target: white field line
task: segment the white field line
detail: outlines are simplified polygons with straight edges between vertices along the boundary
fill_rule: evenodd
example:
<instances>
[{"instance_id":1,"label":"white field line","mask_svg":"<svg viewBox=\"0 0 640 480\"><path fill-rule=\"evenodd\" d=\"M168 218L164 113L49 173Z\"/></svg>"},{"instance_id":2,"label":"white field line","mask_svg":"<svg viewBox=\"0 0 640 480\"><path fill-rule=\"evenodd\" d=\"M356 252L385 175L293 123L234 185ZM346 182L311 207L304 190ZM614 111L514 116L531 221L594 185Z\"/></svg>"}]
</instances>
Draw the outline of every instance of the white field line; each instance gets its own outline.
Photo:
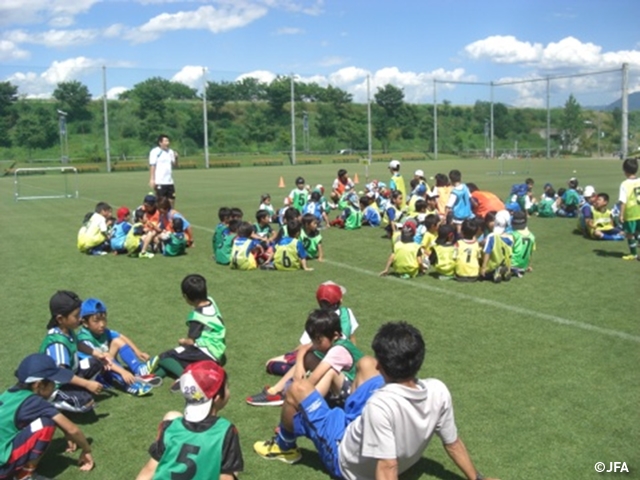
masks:
<instances>
[{"instance_id":1,"label":"white field line","mask_svg":"<svg viewBox=\"0 0 640 480\"><path fill-rule=\"evenodd\" d=\"M589 331L616 338L633 342L640 343L640 336L635 335L608 328L604 328L588 323L578 321L547 314L509 304L470 295L464 293L456 292L424 283L413 282L390 276L386 277L381 277L375 272L343 263L326 260L324 263L372 277L378 277L383 281L398 282L405 286L421 289L440 294L445 294L452 297L490 307L504 310L522 315L526 315L557 324ZM192 227L206 232L213 233L213 229L191 224Z\"/></svg>"}]
</instances>

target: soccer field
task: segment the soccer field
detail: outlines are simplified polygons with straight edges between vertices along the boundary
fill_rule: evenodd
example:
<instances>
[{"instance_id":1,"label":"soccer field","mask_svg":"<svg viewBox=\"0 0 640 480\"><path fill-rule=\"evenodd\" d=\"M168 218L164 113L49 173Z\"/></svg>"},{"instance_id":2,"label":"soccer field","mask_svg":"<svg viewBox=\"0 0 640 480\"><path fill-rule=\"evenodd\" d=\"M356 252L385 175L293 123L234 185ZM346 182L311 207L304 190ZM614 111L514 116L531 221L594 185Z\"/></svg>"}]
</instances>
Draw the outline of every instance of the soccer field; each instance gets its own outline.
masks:
<instances>
[{"instance_id":1,"label":"soccer field","mask_svg":"<svg viewBox=\"0 0 640 480\"><path fill-rule=\"evenodd\" d=\"M303 460L295 466L261 460L252 450L253 442L271 437L280 409L249 407L243 399L275 380L264 372L264 360L295 347L309 311L315 307L315 290L322 281L333 280L348 288L343 304L353 309L358 320L357 345L367 354L377 327L389 320L405 320L419 327L427 343L427 355L420 376L441 378L452 392L458 429L478 469L488 476L509 479L602 479L594 469L595 462L626 462L631 473L626 478L640 478L640 410L640 325L638 321L640 263L620 260L628 250L626 242L595 242L573 233L576 219L530 219L529 226L537 241L532 273L504 284L441 282L429 276L408 280L378 276L391 249L378 228L354 231L324 230L325 263L311 262L314 272L232 271L211 261L211 238L219 206L242 207L247 221L253 221L261 193L269 192L277 207L301 174L309 185L321 183L328 189L340 164L176 171L177 209L194 225L195 245L184 258L133 259L122 256L83 256L76 250L76 235L84 215L99 201L136 208L148 190L148 172L79 175L79 198L14 202L12 178L0 178L1 255L4 340L0 353L0 389L13 384L13 372L23 357L37 350L44 335L50 297L57 289L72 289L82 297L98 297L107 304L110 327L126 334L152 355L173 347L186 333L185 319L190 307L182 299L179 282L188 273L203 274L226 322L231 399L222 414L238 426L245 460L244 479L327 479L310 441L302 440ZM101 396L94 417L72 417L92 440L97 469L88 475L75 468L76 455L64 454L64 438L58 433L38 472L62 479L132 479L148 458L147 450L165 411L183 408L182 396L170 394L166 383L149 397L137 398L118 392ZM511 185L533 176L537 196L547 181L560 188L573 176L616 199L623 174L618 160L532 160L527 175L488 175L499 168L497 161L474 160L406 162L402 171L407 182L413 170L422 168L428 177L457 167L464 179L505 198ZM463 479L435 437L418 465L402 478ZM373 164L369 177L389 181L385 164ZM346 165L352 178L357 171L362 189L364 166ZM282 175L288 188L276 187Z\"/></svg>"}]
</instances>

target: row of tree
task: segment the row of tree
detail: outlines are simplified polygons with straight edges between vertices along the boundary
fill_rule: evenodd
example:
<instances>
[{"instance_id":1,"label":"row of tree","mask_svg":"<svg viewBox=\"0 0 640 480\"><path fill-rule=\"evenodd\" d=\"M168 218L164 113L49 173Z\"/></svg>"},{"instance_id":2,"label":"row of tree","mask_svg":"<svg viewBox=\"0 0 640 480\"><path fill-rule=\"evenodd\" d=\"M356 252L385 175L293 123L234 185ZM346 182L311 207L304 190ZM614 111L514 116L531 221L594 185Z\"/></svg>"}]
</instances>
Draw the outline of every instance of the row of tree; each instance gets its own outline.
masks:
<instances>
[{"instance_id":1,"label":"row of tree","mask_svg":"<svg viewBox=\"0 0 640 480\"><path fill-rule=\"evenodd\" d=\"M213 151L270 151L290 149L290 78L278 77L268 84L249 77L235 82L208 82L206 90L211 137L210 146ZM194 153L203 146L204 138L201 99L196 90L180 83L154 77L139 83L109 103L109 119L115 155L129 155L143 153L159 132L167 132L180 146ZM101 156L103 121L100 101L93 100L87 86L77 81L58 83L50 101L19 99L18 88L9 82L0 82L0 146L19 156L20 148L30 156L56 145L58 137L56 109L65 111L71 135L83 137L83 152L71 152L72 156ZM368 147L366 105L353 103L353 96L340 88L296 81L294 92L299 116L308 118L309 149L331 151L341 148L364 150ZM388 151L393 148L429 150L433 148L433 105L406 104L403 90L390 84L377 89L372 107L373 133L377 150ZM564 107L552 110L554 147L558 149L590 151L595 148L595 139L603 148L614 149L619 141L620 110L610 113L585 111L571 94ZM438 108L439 151L457 152L484 150L487 146L490 111L490 102L477 101L473 106L455 106L445 100ZM493 108L493 131L498 144L508 148L517 140L522 148L544 148L546 141L540 133L546 128L547 113L544 109L514 108L496 102Z\"/></svg>"}]
</instances>

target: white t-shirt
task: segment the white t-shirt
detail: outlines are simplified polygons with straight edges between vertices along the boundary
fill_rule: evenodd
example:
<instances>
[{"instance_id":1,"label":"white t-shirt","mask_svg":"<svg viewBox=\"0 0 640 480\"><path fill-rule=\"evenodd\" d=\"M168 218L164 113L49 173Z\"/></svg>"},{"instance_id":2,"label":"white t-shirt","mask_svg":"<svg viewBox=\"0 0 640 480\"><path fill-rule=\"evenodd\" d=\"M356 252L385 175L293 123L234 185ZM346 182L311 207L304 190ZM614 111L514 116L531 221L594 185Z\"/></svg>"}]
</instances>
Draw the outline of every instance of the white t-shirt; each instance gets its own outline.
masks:
<instances>
[{"instance_id":1,"label":"white t-shirt","mask_svg":"<svg viewBox=\"0 0 640 480\"><path fill-rule=\"evenodd\" d=\"M94 235L99 232L106 235L108 230L106 219L101 213L94 212L89 221L87 225L87 231L90 235Z\"/></svg>"},{"instance_id":2,"label":"white t-shirt","mask_svg":"<svg viewBox=\"0 0 640 480\"><path fill-rule=\"evenodd\" d=\"M156 185L173 185L174 183L172 176L172 167L175 162L175 155L172 149L164 150L159 147L154 147L149 154L149 166L155 166L155 170L154 181Z\"/></svg>"},{"instance_id":3,"label":"white t-shirt","mask_svg":"<svg viewBox=\"0 0 640 480\"><path fill-rule=\"evenodd\" d=\"M444 383L436 379L417 380L418 389L413 389L397 384L386 384L372 395L367 402L361 415L347 426L343 439L339 446L339 460L342 473L346 480L357 480L374 479L378 459L397 459L399 475L418 462L434 433L438 435L444 444L451 444L457 440L457 429L455 423L451 395Z\"/></svg>"}]
</instances>

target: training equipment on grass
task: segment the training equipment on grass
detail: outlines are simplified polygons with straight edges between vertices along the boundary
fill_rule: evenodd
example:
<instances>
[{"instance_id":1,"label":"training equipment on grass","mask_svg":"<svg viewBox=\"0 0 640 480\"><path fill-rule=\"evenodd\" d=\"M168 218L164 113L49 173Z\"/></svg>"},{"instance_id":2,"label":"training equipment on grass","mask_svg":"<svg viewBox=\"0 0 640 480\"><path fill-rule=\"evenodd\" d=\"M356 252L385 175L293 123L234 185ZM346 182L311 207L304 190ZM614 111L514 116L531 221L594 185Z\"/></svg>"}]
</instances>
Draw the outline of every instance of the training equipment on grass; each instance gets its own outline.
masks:
<instances>
[{"instance_id":1,"label":"training equipment on grass","mask_svg":"<svg viewBox=\"0 0 640 480\"><path fill-rule=\"evenodd\" d=\"M55 199L58 198L78 198L78 172L75 167L65 166L59 167L19 168L14 170L14 195L15 201L24 200Z\"/></svg>"},{"instance_id":2,"label":"training equipment on grass","mask_svg":"<svg viewBox=\"0 0 640 480\"><path fill-rule=\"evenodd\" d=\"M280 188L285 188L285 184L284 179L281 175L278 186Z\"/></svg>"}]
</instances>

